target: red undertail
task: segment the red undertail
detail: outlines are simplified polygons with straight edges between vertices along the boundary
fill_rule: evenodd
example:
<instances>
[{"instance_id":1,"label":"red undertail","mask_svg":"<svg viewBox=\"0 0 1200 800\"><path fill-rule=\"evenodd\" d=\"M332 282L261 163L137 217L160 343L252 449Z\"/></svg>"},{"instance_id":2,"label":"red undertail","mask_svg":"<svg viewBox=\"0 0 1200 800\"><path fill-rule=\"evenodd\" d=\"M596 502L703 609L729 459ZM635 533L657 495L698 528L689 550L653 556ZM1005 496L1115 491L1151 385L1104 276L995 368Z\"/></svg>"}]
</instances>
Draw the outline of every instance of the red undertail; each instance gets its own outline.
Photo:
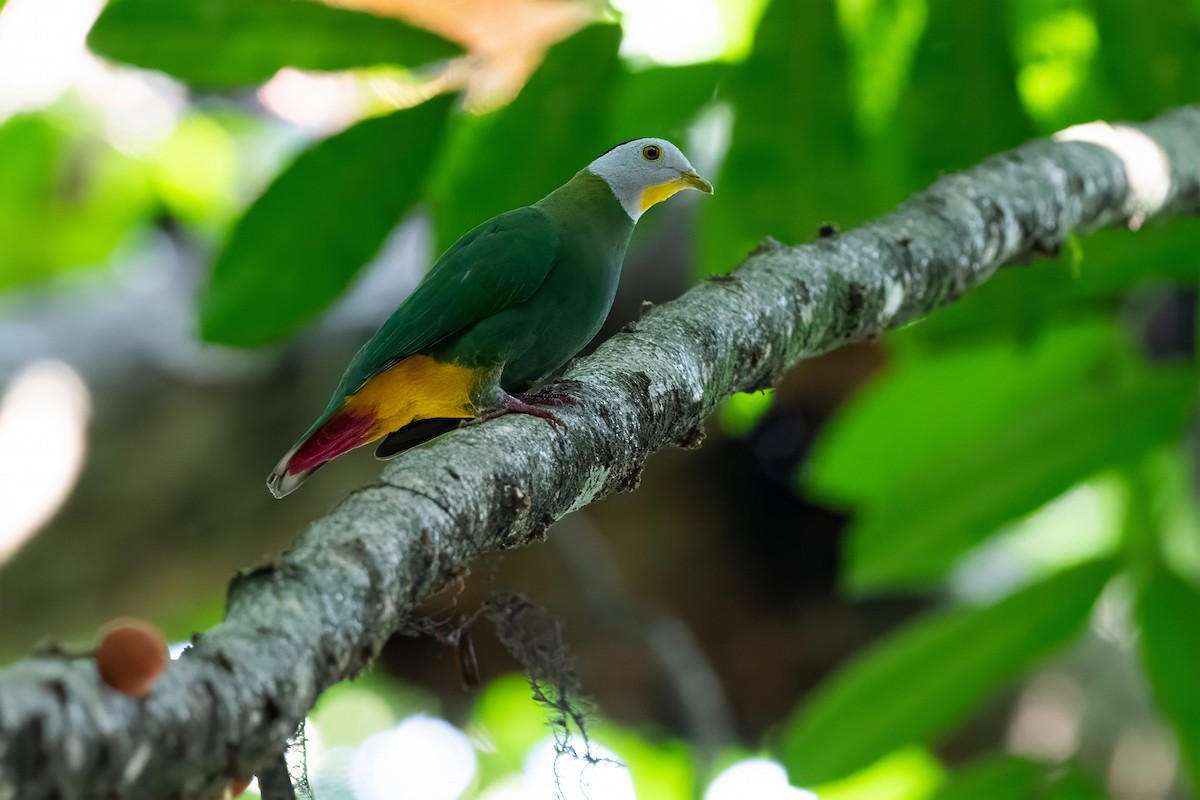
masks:
<instances>
[{"instance_id":1,"label":"red undertail","mask_svg":"<svg viewBox=\"0 0 1200 800\"><path fill-rule=\"evenodd\" d=\"M371 433L376 421L373 415L354 415L340 410L316 430L300 446L288 461L287 472L295 474L316 468L328 461L371 440Z\"/></svg>"}]
</instances>

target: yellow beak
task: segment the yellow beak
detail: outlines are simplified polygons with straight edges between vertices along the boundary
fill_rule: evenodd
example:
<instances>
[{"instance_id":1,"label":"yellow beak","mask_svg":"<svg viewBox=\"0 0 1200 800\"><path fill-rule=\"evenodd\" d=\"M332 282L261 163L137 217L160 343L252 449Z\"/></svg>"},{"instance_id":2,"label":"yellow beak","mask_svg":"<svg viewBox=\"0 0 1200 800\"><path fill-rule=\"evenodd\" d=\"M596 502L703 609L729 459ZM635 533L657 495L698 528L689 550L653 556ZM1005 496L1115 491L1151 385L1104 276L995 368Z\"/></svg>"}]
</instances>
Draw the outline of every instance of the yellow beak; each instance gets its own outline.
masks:
<instances>
[{"instance_id":1,"label":"yellow beak","mask_svg":"<svg viewBox=\"0 0 1200 800\"><path fill-rule=\"evenodd\" d=\"M658 185L648 187L642 192L640 206L643 211L685 189L694 188L709 194L713 194L713 187L709 182L693 170L682 170L679 178L675 178Z\"/></svg>"},{"instance_id":2,"label":"yellow beak","mask_svg":"<svg viewBox=\"0 0 1200 800\"><path fill-rule=\"evenodd\" d=\"M712 184L693 170L683 170L680 174L683 181L689 186L711 195L714 191Z\"/></svg>"}]
</instances>

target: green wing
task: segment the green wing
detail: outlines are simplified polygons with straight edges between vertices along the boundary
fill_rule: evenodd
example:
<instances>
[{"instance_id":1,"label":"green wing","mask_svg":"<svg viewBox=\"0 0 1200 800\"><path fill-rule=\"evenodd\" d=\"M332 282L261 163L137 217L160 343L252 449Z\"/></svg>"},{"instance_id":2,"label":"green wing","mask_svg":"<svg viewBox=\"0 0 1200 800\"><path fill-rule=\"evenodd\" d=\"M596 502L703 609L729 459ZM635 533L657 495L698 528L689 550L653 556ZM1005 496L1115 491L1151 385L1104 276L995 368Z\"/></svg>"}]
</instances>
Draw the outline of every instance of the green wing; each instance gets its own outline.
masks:
<instances>
[{"instance_id":1,"label":"green wing","mask_svg":"<svg viewBox=\"0 0 1200 800\"><path fill-rule=\"evenodd\" d=\"M347 396L359 390L365 382L403 358L423 350L445 338L529 298L539 288L553 266L559 250L559 237L556 228L541 211L527 207L501 214L466 234L439 258L419 285L354 357L322 417L334 411Z\"/></svg>"}]
</instances>

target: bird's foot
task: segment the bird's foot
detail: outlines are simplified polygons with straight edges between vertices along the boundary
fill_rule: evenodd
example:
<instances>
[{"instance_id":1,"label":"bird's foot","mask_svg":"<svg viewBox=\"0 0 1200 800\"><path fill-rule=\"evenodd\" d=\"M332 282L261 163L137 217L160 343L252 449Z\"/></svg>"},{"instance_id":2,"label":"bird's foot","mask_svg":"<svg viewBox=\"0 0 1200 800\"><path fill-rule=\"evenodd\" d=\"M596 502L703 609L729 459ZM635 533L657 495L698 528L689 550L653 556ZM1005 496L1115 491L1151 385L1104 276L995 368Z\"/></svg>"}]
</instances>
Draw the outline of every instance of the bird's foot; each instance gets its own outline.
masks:
<instances>
[{"instance_id":1,"label":"bird's foot","mask_svg":"<svg viewBox=\"0 0 1200 800\"><path fill-rule=\"evenodd\" d=\"M577 400L565 391L557 388L550 388L534 393L520 393L515 395L503 394L498 403L480 416L480 421L485 422L514 413L525 414L547 420L553 427L562 427L566 425L551 408L577 405Z\"/></svg>"},{"instance_id":2,"label":"bird's foot","mask_svg":"<svg viewBox=\"0 0 1200 800\"><path fill-rule=\"evenodd\" d=\"M564 383L545 387L533 393L523 393L516 396L526 402L535 405L557 407L577 405L578 399L569 392L570 385L578 385L576 381L571 381Z\"/></svg>"}]
</instances>

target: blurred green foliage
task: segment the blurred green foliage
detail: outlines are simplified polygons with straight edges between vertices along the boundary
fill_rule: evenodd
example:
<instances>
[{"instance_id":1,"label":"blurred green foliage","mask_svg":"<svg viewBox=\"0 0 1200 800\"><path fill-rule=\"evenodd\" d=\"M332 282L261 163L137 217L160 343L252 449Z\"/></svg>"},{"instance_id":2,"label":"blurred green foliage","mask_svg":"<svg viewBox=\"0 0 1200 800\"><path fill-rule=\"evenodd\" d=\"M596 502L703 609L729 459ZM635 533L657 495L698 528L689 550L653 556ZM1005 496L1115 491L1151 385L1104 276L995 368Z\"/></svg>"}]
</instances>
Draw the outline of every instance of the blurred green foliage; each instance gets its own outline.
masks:
<instances>
[{"instance_id":1,"label":"blurred green foliage","mask_svg":"<svg viewBox=\"0 0 1200 800\"><path fill-rule=\"evenodd\" d=\"M1200 592L1193 583L1184 580L1168 568L1160 565L1140 586L1137 613L1142 635L1141 643L1147 671L1165 711L1175 725L1194 785L1200 785L1200 693L1196 689L1196 665L1200 663L1200 639L1195 632L1195 624L1200 618Z\"/></svg>"},{"instance_id":2,"label":"blurred green foliage","mask_svg":"<svg viewBox=\"0 0 1200 800\"><path fill-rule=\"evenodd\" d=\"M0 176L4 177L0 199L0 289L46 279L64 271L87 267L103 262L115 247L143 220L151 205L147 167L106 146L93 151L94 142L64 121L42 114L33 113L12 117L0 126Z\"/></svg>"},{"instance_id":3,"label":"blurred green foliage","mask_svg":"<svg viewBox=\"0 0 1200 800\"><path fill-rule=\"evenodd\" d=\"M1073 769L1064 770L1059 766L1011 756L999 756L986 759L968 766L934 796L934 800L1102 800L1108 795L1093 779Z\"/></svg>"},{"instance_id":4,"label":"blurred green foliage","mask_svg":"<svg viewBox=\"0 0 1200 800\"><path fill-rule=\"evenodd\" d=\"M557 187L608 147L605 124L611 112L611 100L619 73L617 50L621 39L619 26L599 25L588 28L550 49L539 69L512 103L501 109L479 117L461 116L450 134L444 161L435 173L430 192L435 218L439 253L483 220L538 199Z\"/></svg>"},{"instance_id":5,"label":"blurred green foliage","mask_svg":"<svg viewBox=\"0 0 1200 800\"><path fill-rule=\"evenodd\" d=\"M222 238L200 305L201 330L209 341L248 346L278 343L315 319L344 292L402 217L421 206L431 211L439 248L495 213L533 201L618 140L664 134L686 146L715 127L725 148L714 199L699 212L696 276L731 269L763 236L806 242L825 221L846 227L884 211L943 172L962 168L1035 135L1098 117L1141 119L1200 98L1200 4L1193 0L1004 0L771 0L746 57L680 66L639 66L620 59L621 26L597 23L556 44L512 103L479 116L462 111L448 95L360 121L311 145L261 189L253 177L276 169L200 102L148 153L129 155L67 105L11 117L0 126L0 289L43 283L67 272L109 264L112 252L165 215L195 230L203 243ZM912 798L931 797L943 777L926 749L1006 685L1073 640L1112 576L1133 578L1146 674L1195 780L1200 779L1200 693L1192 676L1200 657L1200 597L1186 432L1196 399L1195 330L1151 359L1145 308L1166 297L1193 298L1200 271L1200 224L1193 219L1162 230L1101 232L1084 240L1063 258L1004 271L960 302L886 338L887 367L823 429L796 491L852 512L845 582L860 594L907 588L943 590L963 561L1070 488L1098 477L1116 486L1125 535L1104 561L1055 567L1026 588L983 607L959 606L919 619L849 662L805 700L779 730L777 752L796 782L822 785L822 797L870 798L881 780L894 791L909 776ZM381 65L408 69L455 56L458 47L396 20L303 0L110 0L88 38L93 51L114 61L164 72L201 89L254 87L285 67L328 71ZM997 755L947 778L938 798L1103 797L1090 778L1054 765ZM497 747L480 762L483 782L506 775L545 730L521 680L485 693L473 716ZM691 796L687 749L614 731L644 797ZM770 403L770 394L737 398L724 414L731 433L747 434Z\"/></svg>"},{"instance_id":6,"label":"blurred green foliage","mask_svg":"<svg viewBox=\"0 0 1200 800\"><path fill-rule=\"evenodd\" d=\"M201 302L201 333L209 341L242 346L265 345L295 331L341 294L407 211L419 200L450 109L450 98L437 98L421 105L363 121L319 143L298 157L253 205L236 225L215 265ZM321 263L321 270L306 270L305 264ZM365 151L376 155L371 160L356 157Z\"/></svg>"},{"instance_id":7,"label":"blurred green foliage","mask_svg":"<svg viewBox=\"0 0 1200 800\"><path fill-rule=\"evenodd\" d=\"M726 272L769 233L782 241L802 241L813 236L822 221L853 221L864 215L861 175L861 143L854 126L849 74L834 7L829 3L771 2L760 24L752 53L723 87L734 114L732 137L720 187L723 201L706 206L701 219L700 260L706 272ZM835 180L814 180L812 167L816 153L831 175L838 174Z\"/></svg>"},{"instance_id":8,"label":"blurred green foliage","mask_svg":"<svg viewBox=\"0 0 1200 800\"><path fill-rule=\"evenodd\" d=\"M1114 566L1106 560L1071 568L989 607L961 609L914 622L873 648L814 694L802 715L786 731L777 748L793 779L804 785L815 785L862 769L901 746L926 740L960 719L1000 684L1068 642L1083 626L1100 591L1112 576ZM865 724L846 724L847 719Z\"/></svg>"},{"instance_id":9,"label":"blurred green foliage","mask_svg":"<svg viewBox=\"0 0 1200 800\"><path fill-rule=\"evenodd\" d=\"M309 70L342 70L383 64L413 66L459 54L460 49L433 34L393 19L303 0L210 0L176 3L159 0L111 0L89 33L88 43L94 52L112 59L163 72L201 87L249 84L267 80L284 65Z\"/></svg>"}]
</instances>

